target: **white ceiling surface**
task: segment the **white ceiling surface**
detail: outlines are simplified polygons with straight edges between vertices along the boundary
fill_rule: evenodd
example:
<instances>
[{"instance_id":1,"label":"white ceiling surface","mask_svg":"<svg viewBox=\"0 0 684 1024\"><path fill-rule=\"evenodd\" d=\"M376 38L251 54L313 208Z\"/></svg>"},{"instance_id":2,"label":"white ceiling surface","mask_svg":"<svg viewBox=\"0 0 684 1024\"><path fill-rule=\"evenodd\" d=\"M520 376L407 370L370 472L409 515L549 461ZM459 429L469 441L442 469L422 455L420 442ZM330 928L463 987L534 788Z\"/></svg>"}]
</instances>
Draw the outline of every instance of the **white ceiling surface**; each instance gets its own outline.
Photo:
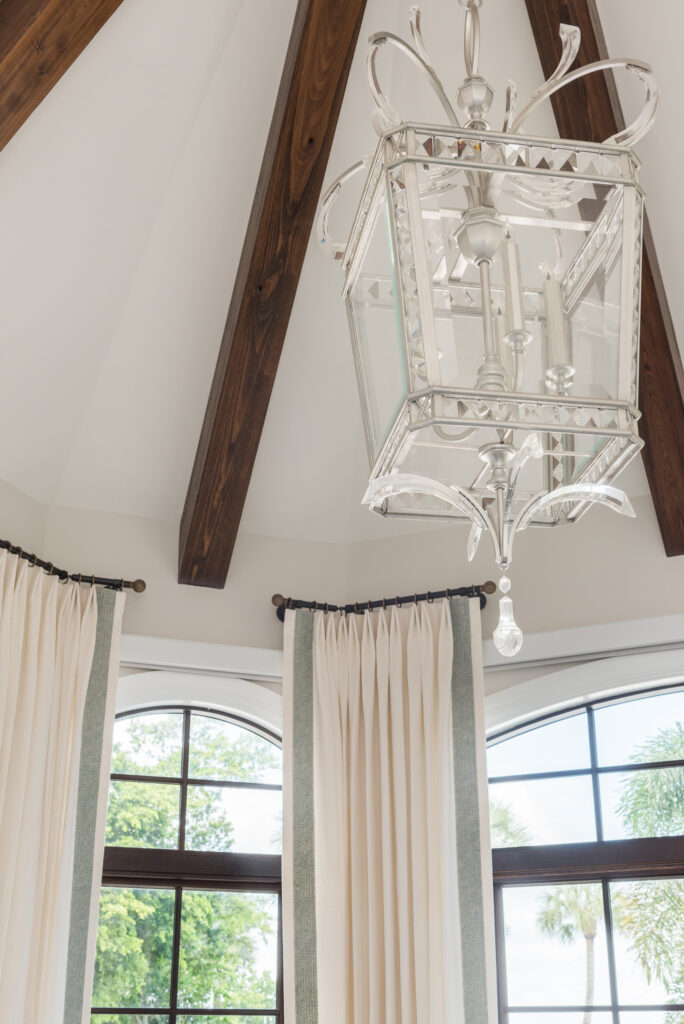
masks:
<instances>
[{"instance_id":1,"label":"white ceiling surface","mask_svg":"<svg viewBox=\"0 0 684 1024\"><path fill-rule=\"evenodd\" d=\"M180 514L269 127L297 0L126 0L0 155L0 334L2 350L0 381L0 477L42 502L175 520Z\"/></svg>"},{"instance_id":2,"label":"white ceiling surface","mask_svg":"<svg viewBox=\"0 0 684 1024\"><path fill-rule=\"evenodd\" d=\"M0 156L0 346L0 478L45 503L177 521L180 516L294 14L295 0L126 0ZM322 257L314 237L309 247L242 522L249 533L316 541L351 542L412 528L382 521L358 506L368 472L338 268ZM499 125L506 78L515 78L522 99L540 83L541 73L523 0L485 0L481 68L498 91L492 122ZM374 145L364 65L367 35L382 27L408 37L408 0L369 0L329 165L329 180ZM452 0L426 0L422 5L425 40L452 96L462 75L462 8ZM650 207L676 322L684 323L676 277L677 224L684 224L684 212L668 215L668 199L678 194L672 169L672 187L654 189ZM439 113L409 65L385 56L394 105L409 118L438 119ZM679 72L678 57L663 32L661 61L641 46L646 21L635 0L601 0L609 42L618 11L635 8L619 29L634 36L634 53L667 63L672 77ZM646 491L641 467L624 479L632 495ZM529 130L552 134L553 121L547 109Z\"/></svg>"}]
</instances>

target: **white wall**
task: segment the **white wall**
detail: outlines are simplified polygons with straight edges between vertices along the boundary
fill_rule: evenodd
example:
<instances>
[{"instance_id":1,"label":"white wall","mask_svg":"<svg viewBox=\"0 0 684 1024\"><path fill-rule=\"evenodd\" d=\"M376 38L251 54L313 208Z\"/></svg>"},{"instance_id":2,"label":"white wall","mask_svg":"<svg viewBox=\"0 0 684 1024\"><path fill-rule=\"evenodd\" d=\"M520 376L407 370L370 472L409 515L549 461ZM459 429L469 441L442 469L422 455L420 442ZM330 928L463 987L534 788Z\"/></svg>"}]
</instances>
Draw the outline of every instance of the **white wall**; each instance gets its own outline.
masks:
<instances>
[{"instance_id":1,"label":"white wall","mask_svg":"<svg viewBox=\"0 0 684 1024\"><path fill-rule=\"evenodd\" d=\"M62 508L45 508L6 485L0 483L0 535L72 571L147 580L148 590L142 595L129 594L123 629L128 633L275 649L281 646L282 630L270 601L273 593L332 602L355 601L499 579L486 546L469 565L465 557L466 528L456 527L348 545L294 541L239 533L226 588L214 590L177 585L178 529L174 524L148 519ZM518 538L515 563L511 573L516 617L525 634L550 632L574 627L671 615L684 611L684 558L666 558L650 498L634 499L638 519L628 519L604 509L595 509L576 526L554 530L529 530ZM496 596L483 615L483 634L490 637L497 618ZM492 688L510 684L499 674Z\"/></svg>"},{"instance_id":2,"label":"white wall","mask_svg":"<svg viewBox=\"0 0 684 1024\"><path fill-rule=\"evenodd\" d=\"M0 480L0 538L22 547L26 550L41 555L44 535L45 517L45 507L5 482Z\"/></svg>"},{"instance_id":3,"label":"white wall","mask_svg":"<svg viewBox=\"0 0 684 1024\"><path fill-rule=\"evenodd\" d=\"M128 597L124 628L126 632L278 649L282 633L270 601L273 593L332 602L360 600L499 579L488 551L483 550L470 565L464 555L466 529L459 527L352 545L311 543L239 534L226 588L221 592L176 584L178 533L172 523L67 509L49 509L46 515L45 550L51 560L78 571L146 579L148 592ZM571 627L668 615L684 610L684 558L666 559L650 499L635 499L638 519L632 520L598 508L576 526L554 530L531 530L519 537L512 574L515 614L525 633L548 632ZM497 599L491 600L483 618L483 633L489 637L497 619ZM592 530L589 518L601 519L606 529Z\"/></svg>"}]
</instances>

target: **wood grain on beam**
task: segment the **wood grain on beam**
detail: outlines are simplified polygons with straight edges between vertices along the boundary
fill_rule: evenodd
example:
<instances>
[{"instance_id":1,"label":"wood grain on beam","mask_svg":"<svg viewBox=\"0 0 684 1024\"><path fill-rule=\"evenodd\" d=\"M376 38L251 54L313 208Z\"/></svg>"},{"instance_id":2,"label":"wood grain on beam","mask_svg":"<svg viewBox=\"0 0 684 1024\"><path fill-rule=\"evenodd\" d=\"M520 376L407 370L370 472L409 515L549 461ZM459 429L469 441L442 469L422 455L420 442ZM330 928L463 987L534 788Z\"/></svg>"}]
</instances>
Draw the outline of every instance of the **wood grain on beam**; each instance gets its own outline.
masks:
<instances>
[{"instance_id":1,"label":"wood grain on beam","mask_svg":"<svg viewBox=\"0 0 684 1024\"><path fill-rule=\"evenodd\" d=\"M365 0L299 0L290 42L217 363L181 523L178 582L220 588L225 582L256 454L325 173L326 166L365 5Z\"/></svg>"},{"instance_id":2,"label":"wood grain on beam","mask_svg":"<svg viewBox=\"0 0 684 1024\"><path fill-rule=\"evenodd\" d=\"M4 147L118 7L123 0L5 0L0 0L0 150Z\"/></svg>"},{"instance_id":3,"label":"wood grain on beam","mask_svg":"<svg viewBox=\"0 0 684 1024\"><path fill-rule=\"evenodd\" d=\"M645 222L641 317L641 340L639 405L643 415L639 430L645 442L643 460L667 556L684 554L684 371L649 226ZM583 78L554 94L552 101L560 136L564 138L600 142L625 126L613 75L609 72L596 74ZM608 57L595 0L525 0L545 77L552 73L560 59L561 45L558 33L560 22L580 27L582 38L577 63L583 65Z\"/></svg>"}]
</instances>

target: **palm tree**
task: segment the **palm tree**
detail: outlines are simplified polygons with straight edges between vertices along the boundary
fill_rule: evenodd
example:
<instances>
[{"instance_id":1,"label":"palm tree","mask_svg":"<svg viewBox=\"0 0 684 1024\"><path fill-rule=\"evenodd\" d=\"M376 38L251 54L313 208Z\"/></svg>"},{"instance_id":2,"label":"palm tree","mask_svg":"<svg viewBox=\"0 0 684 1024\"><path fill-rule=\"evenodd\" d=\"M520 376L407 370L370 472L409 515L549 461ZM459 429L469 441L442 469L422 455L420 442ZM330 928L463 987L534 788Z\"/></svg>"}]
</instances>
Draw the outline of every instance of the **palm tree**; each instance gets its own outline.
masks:
<instances>
[{"instance_id":1,"label":"palm tree","mask_svg":"<svg viewBox=\"0 0 684 1024\"><path fill-rule=\"evenodd\" d=\"M490 826L491 844L492 848L512 847L525 845L529 843L530 837L526 828L518 822L509 806L497 799L490 798L489 808L490 814Z\"/></svg>"},{"instance_id":2,"label":"palm tree","mask_svg":"<svg viewBox=\"0 0 684 1024\"><path fill-rule=\"evenodd\" d=\"M573 943L580 933L585 941L585 962L586 966L585 1005L589 1008L593 1004L595 983L595 943L599 923L603 918L603 899L600 885L594 884L556 886L547 892L537 918L538 927L543 934L560 939L563 943ZM592 1013L588 1008L583 1017L583 1024L590 1024Z\"/></svg>"},{"instance_id":3,"label":"palm tree","mask_svg":"<svg viewBox=\"0 0 684 1024\"><path fill-rule=\"evenodd\" d=\"M664 984L671 998L677 1001L684 999L684 881L678 879L633 881L613 891L613 908L618 910L620 928L630 941L630 946L649 983L656 978ZM636 837L684 835L684 770L678 767L635 772L625 776L618 807L627 834ZM645 740L631 755L630 760L635 763L684 760L684 723L677 722ZM682 1024L684 1015L673 1010L666 1017L667 1024Z\"/></svg>"}]
</instances>

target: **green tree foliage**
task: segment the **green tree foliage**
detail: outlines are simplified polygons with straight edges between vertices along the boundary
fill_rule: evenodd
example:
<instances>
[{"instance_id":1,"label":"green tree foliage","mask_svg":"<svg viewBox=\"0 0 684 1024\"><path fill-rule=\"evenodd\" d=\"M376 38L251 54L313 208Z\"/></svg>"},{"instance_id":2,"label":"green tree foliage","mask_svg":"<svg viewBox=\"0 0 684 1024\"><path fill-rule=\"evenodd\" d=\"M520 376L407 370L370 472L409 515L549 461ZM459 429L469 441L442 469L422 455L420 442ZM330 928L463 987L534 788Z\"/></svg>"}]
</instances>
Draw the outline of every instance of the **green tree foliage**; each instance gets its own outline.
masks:
<instances>
[{"instance_id":1,"label":"green tree foliage","mask_svg":"<svg viewBox=\"0 0 684 1024\"><path fill-rule=\"evenodd\" d=\"M635 772L624 778L618 810L628 833L635 837L679 835L684 834L684 771L678 767ZM657 762L684 759L684 723L677 723L672 726L661 730L634 750L630 758L633 763Z\"/></svg>"},{"instance_id":2,"label":"green tree foliage","mask_svg":"<svg viewBox=\"0 0 684 1024\"><path fill-rule=\"evenodd\" d=\"M630 949L649 983L659 979L674 1002L684 1002L684 882L677 880L641 880L611 887L611 903L614 928L628 939ZM684 834L684 771L678 767L637 771L625 776L617 809L628 836L641 837ZM570 943L581 934L586 942L587 960L586 976L587 1004L593 1001L594 945L597 927L603 916L601 892L597 885L560 886L545 896L538 918L540 931ZM630 759L634 764L684 759L684 725L677 723L651 737L633 751ZM666 1024L684 1024L684 1014L673 1011L665 1017ZM589 1024L591 1013L585 1013L584 1024Z\"/></svg>"},{"instance_id":3,"label":"green tree foliage","mask_svg":"<svg viewBox=\"0 0 684 1024\"><path fill-rule=\"evenodd\" d=\"M618 909L620 928L629 939L631 950L649 982L657 979L664 985L671 999L676 1002L684 1002L684 882L677 880L644 880L619 887L612 900ZM634 772L624 778L618 809L626 830L633 837L684 835L684 770L675 767ZM684 725L680 722L659 731L634 750L630 759L634 764L684 759ZM666 1017L667 1024L683 1024L684 1014L673 1012Z\"/></svg>"},{"instance_id":4,"label":"green tree foliage","mask_svg":"<svg viewBox=\"0 0 684 1024\"><path fill-rule=\"evenodd\" d=\"M272 972L261 967L260 954L276 926L276 898L270 894L196 891L183 892L179 978L179 1005L196 1008L250 1007L259 1008L275 1005L275 984ZM106 887L101 896L93 1001L94 1006L143 1007L166 1006L169 1002L175 894L173 890ZM179 786L119 781L112 783L107 818L107 844L161 848L178 846ZM200 715L192 717L191 776L206 779L256 780L279 769L280 753L274 745L246 731ZM159 714L127 719L113 750L113 772L175 777L180 773L181 715ZM232 846L233 828L221 802L219 788L195 787L192 791L192 830L195 848L227 850ZM149 1024L149 1016L106 1014L96 1018L103 1024Z\"/></svg>"},{"instance_id":5,"label":"green tree foliage","mask_svg":"<svg viewBox=\"0 0 684 1024\"><path fill-rule=\"evenodd\" d=\"M489 804L491 844L493 848L514 847L528 844L530 840L529 832L516 818L513 812L508 805L499 800L490 798Z\"/></svg>"}]
</instances>

